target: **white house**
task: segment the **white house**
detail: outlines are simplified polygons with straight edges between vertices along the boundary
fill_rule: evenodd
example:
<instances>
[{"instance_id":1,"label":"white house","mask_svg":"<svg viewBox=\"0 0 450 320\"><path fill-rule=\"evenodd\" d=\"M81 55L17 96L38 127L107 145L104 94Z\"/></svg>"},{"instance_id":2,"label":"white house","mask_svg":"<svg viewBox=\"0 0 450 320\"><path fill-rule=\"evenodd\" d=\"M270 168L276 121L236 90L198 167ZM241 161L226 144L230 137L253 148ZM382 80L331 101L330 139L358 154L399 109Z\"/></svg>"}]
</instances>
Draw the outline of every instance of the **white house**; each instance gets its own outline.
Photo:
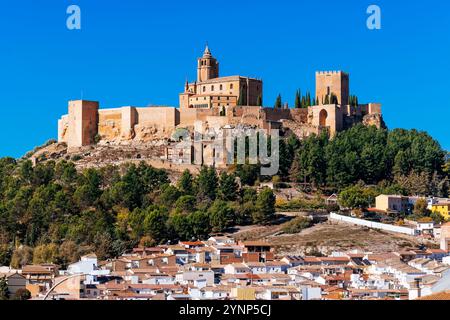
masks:
<instances>
[{"instance_id":1,"label":"white house","mask_svg":"<svg viewBox=\"0 0 450 320\"><path fill-rule=\"evenodd\" d=\"M447 257L442 258L442 263L448 265L450 265L450 256L445 256Z\"/></svg>"},{"instance_id":2,"label":"white house","mask_svg":"<svg viewBox=\"0 0 450 320\"><path fill-rule=\"evenodd\" d=\"M261 262L248 262L243 265L247 266L249 268L251 273L256 274L262 274L267 273L266 266L267 265Z\"/></svg>"},{"instance_id":3,"label":"white house","mask_svg":"<svg viewBox=\"0 0 450 320\"><path fill-rule=\"evenodd\" d=\"M66 272L68 275L82 274L86 276L84 283L87 284L97 284L97 276L105 276L110 274L110 270L107 269L103 270L98 268L98 263L97 258L95 254L92 254L81 257L80 261L69 265Z\"/></svg>"},{"instance_id":4,"label":"white house","mask_svg":"<svg viewBox=\"0 0 450 320\"><path fill-rule=\"evenodd\" d=\"M240 263L232 263L234 264L229 264L224 267L225 274L242 274L251 273L251 269L244 264Z\"/></svg>"},{"instance_id":5,"label":"white house","mask_svg":"<svg viewBox=\"0 0 450 320\"><path fill-rule=\"evenodd\" d=\"M71 275L76 274L91 274L93 271L98 269L98 264L97 258L95 254L90 254L92 255L88 255L81 257L81 260L75 263L69 265L67 269L67 273Z\"/></svg>"},{"instance_id":6,"label":"white house","mask_svg":"<svg viewBox=\"0 0 450 320\"><path fill-rule=\"evenodd\" d=\"M321 289L320 287L302 287L301 290L302 296L302 300L320 300L322 296Z\"/></svg>"},{"instance_id":7,"label":"white house","mask_svg":"<svg viewBox=\"0 0 450 320\"><path fill-rule=\"evenodd\" d=\"M214 284L214 272L212 271L185 271L177 273L176 277L176 281L181 284L186 285L202 286L202 287L206 286L210 286Z\"/></svg>"}]
</instances>

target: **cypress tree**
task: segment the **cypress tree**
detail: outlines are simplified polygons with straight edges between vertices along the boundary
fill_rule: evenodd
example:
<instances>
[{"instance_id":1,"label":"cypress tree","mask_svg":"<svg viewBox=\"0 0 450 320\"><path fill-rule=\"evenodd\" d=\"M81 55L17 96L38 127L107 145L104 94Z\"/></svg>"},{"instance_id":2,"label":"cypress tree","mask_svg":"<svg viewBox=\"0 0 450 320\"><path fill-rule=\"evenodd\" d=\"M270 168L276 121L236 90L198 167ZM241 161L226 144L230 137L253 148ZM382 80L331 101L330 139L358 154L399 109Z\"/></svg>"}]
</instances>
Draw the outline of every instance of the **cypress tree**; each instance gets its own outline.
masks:
<instances>
[{"instance_id":1,"label":"cypress tree","mask_svg":"<svg viewBox=\"0 0 450 320\"><path fill-rule=\"evenodd\" d=\"M276 99L275 103L274 108L282 108L282 101L281 94L279 94Z\"/></svg>"},{"instance_id":2,"label":"cypress tree","mask_svg":"<svg viewBox=\"0 0 450 320\"><path fill-rule=\"evenodd\" d=\"M262 96L260 95L258 95L257 100L257 106L262 106Z\"/></svg>"},{"instance_id":3,"label":"cypress tree","mask_svg":"<svg viewBox=\"0 0 450 320\"><path fill-rule=\"evenodd\" d=\"M330 102L332 104L339 104L339 102L337 96L333 93L331 93Z\"/></svg>"},{"instance_id":4,"label":"cypress tree","mask_svg":"<svg viewBox=\"0 0 450 320\"><path fill-rule=\"evenodd\" d=\"M295 99L295 108L300 108L301 106L300 91L301 90L297 90L296 92Z\"/></svg>"},{"instance_id":5,"label":"cypress tree","mask_svg":"<svg viewBox=\"0 0 450 320\"><path fill-rule=\"evenodd\" d=\"M240 94L239 98L238 103L239 106L243 106L247 105L247 92L244 87L241 87L240 90Z\"/></svg>"}]
</instances>

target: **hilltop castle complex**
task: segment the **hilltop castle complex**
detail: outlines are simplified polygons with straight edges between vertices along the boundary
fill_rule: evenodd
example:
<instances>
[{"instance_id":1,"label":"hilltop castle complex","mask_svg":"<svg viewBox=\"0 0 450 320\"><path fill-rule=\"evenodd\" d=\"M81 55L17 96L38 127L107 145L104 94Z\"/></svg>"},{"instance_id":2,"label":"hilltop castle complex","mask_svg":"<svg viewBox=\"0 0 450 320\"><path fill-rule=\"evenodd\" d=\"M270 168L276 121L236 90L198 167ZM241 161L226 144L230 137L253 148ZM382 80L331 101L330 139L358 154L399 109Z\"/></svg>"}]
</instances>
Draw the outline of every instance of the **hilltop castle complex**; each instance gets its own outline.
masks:
<instances>
[{"instance_id":1,"label":"hilltop castle complex","mask_svg":"<svg viewBox=\"0 0 450 320\"><path fill-rule=\"evenodd\" d=\"M185 83L183 92L179 94L179 107L141 107L127 106L111 109L99 109L99 102L81 100L69 101L68 114L63 116L58 122L58 141L67 143L69 150L97 143L116 144L128 144L144 143L154 140L164 140L168 142L167 157L170 157L170 141L173 134L179 127L193 132L195 123L202 122L201 130L247 127L263 129L282 129L292 131L300 138L319 133L325 130L332 136L356 123L363 123L369 125L383 126L380 104L374 103L355 105L349 105L349 74L340 71L324 72L316 72L316 105L305 108L268 108L262 106L263 96L263 80L240 76L219 77L219 63L212 55L207 45L202 57L197 60L197 81ZM205 152L202 148L196 152Z\"/></svg>"}]
</instances>

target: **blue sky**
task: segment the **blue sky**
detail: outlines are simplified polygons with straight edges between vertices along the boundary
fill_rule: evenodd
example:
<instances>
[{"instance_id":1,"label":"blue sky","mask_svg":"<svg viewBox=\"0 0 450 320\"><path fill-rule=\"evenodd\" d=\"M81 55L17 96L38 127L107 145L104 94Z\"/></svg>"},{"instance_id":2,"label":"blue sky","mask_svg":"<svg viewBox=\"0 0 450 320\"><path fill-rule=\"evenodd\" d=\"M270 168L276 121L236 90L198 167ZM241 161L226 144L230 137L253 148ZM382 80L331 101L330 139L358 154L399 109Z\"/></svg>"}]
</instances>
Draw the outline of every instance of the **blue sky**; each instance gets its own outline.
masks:
<instances>
[{"instance_id":1,"label":"blue sky","mask_svg":"<svg viewBox=\"0 0 450 320\"><path fill-rule=\"evenodd\" d=\"M358 95L360 102L382 102L385 121L390 128L415 128L428 131L445 149L450 149L449 121L450 117L450 3L442 0L414 1L399 0L293 1L230 0L224 1L161 1L139 0L117 1L108 0L36 1L29 0L9 1L1 0L0 19L0 156L19 157L34 147L57 135L57 119L67 112L67 100L81 98L100 101L101 107L118 107L124 105L144 106L149 104L178 105L178 93L183 90L185 79L194 80L196 76L196 60L202 53L206 41L221 64L221 75L242 75L264 78L264 105L272 106L278 92L292 105L296 88L314 91L314 74L316 70L343 70L350 73L351 92ZM378 4L382 11L382 30L373 31L366 29L366 9L371 4ZM66 8L72 4L80 5L82 15L82 30L76 31L66 29Z\"/></svg>"}]
</instances>

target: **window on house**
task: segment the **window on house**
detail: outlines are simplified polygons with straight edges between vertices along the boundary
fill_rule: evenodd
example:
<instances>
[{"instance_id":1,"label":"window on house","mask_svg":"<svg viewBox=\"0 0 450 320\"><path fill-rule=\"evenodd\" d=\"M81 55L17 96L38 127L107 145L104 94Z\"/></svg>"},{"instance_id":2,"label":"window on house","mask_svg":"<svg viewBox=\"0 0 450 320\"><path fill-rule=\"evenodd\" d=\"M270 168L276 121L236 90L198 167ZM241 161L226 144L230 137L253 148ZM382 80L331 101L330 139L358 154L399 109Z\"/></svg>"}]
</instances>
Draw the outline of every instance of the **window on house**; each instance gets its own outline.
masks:
<instances>
[{"instance_id":1,"label":"window on house","mask_svg":"<svg viewBox=\"0 0 450 320\"><path fill-rule=\"evenodd\" d=\"M221 84L220 86L220 90L223 90L223 85Z\"/></svg>"},{"instance_id":2,"label":"window on house","mask_svg":"<svg viewBox=\"0 0 450 320\"><path fill-rule=\"evenodd\" d=\"M233 89L233 84L230 84L230 89Z\"/></svg>"},{"instance_id":3,"label":"window on house","mask_svg":"<svg viewBox=\"0 0 450 320\"><path fill-rule=\"evenodd\" d=\"M206 90L206 86L203 86L203 92L207 91Z\"/></svg>"},{"instance_id":4,"label":"window on house","mask_svg":"<svg viewBox=\"0 0 450 320\"><path fill-rule=\"evenodd\" d=\"M211 86L211 91L214 91L214 85Z\"/></svg>"}]
</instances>

